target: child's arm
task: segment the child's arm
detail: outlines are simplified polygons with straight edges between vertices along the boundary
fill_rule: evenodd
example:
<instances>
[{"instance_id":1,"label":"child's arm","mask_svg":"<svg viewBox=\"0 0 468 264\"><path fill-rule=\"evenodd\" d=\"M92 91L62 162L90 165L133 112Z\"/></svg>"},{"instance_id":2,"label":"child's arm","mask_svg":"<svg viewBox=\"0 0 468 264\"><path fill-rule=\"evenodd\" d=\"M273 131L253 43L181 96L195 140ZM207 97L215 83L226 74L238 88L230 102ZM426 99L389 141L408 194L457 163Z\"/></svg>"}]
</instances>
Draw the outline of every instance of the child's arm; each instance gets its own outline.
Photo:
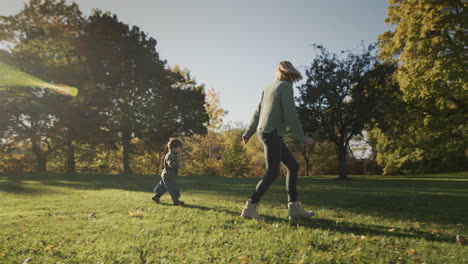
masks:
<instances>
[{"instance_id":1,"label":"child's arm","mask_svg":"<svg viewBox=\"0 0 468 264\"><path fill-rule=\"evenodd\" d=\"M179 167L178 156L175 154L170 154L168 157L167 162L168 166L174 169Z\"/></svg>"}]
</instances>

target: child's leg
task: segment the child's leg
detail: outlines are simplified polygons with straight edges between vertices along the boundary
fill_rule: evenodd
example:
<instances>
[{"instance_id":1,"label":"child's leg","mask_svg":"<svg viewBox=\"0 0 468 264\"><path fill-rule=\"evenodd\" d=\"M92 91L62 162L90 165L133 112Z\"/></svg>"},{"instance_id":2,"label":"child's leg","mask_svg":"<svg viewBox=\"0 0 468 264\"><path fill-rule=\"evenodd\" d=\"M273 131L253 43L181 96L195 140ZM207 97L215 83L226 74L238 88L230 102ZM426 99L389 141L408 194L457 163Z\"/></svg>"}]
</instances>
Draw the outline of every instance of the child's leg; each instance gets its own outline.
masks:
<instances>
[{"instance_id":1,"label":"child's leg","mask_svg":"<svg viewBox=\"0 0 468 264\"><path fill-rule=\"evenodd\" d=\"M180 192L177 184L175 180L176 179L169 178L167 179L163 179L165 185L167 189L167 190L171 196L173 201L175 202L179 201L180 196Z\"/></svg>"},{"instance_id":2,"label":"child's leg","mask_svg":"<svg viewBox=\"0 0 468 264\"><path fill-rule=\"evenodd\" d=\"M165 184L163 179L161 179L161 180L158 184L154 189L153 191L157 194L154 196L158 197L161 197L165 192L166 194L167 188Z\"/></svg>"}]
</instances>

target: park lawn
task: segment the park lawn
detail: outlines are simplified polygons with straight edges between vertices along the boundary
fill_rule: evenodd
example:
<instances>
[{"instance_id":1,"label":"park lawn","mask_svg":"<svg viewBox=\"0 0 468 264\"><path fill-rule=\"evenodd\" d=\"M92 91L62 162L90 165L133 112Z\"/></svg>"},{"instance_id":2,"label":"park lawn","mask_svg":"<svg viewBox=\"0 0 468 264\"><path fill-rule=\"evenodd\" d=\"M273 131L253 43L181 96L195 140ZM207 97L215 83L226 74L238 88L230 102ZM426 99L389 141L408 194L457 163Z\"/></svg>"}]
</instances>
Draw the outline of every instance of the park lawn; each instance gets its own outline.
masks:
<instances>
[{"instance_id":1,"label":"park lawn","mask_svg":"<svg viewBox=\"0 0 468 264\"><path fill-rule=\"evenodd\" d=\"M467 237L466 227L468 216L468 173L461 173L409 176L359 176L350 181L338 181L326 176L300 178L300 197L306 208L319 213L314 219L291 222L287 219L286 193L284 189L284 179L278 179L265 196L258 211L267 218L262 222L242 219L238 216L245 201L259 179L191 176L178 178L183 200L188 204L183 207L171 206L169 196L163 196L162 200L165 204L155 204L150 199L152 190L159 178L155 176L129 175L54 174L48 173L0 174L0 263L21 263L31 257L30 264L41 263L250 263L467 263L467 248L456 241L457 234Z\"/></svg>"}]
</instances>

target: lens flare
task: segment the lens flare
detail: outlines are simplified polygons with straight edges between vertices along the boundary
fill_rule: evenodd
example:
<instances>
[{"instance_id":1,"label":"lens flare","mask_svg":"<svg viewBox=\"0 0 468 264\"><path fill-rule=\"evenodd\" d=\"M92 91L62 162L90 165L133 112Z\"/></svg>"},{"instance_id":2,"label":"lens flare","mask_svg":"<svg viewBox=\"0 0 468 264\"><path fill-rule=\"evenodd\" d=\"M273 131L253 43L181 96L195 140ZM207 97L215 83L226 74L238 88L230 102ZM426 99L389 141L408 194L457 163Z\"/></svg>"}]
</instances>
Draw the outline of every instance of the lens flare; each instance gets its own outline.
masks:
<instances>
[{"instance_id":1,"label":"lens flare","mask_svg":"<svg viewBox=\"0 0 468 264\"><path fill-rule=\"evenodd\" d=\"M63 95L71 96L75 97L78 93L78 89L74 87L69 86L60 84L52 84L26 73L10 65L4 63L0 61L0 89L7 87L30 87L34 88L37 87L46 88L54 91Z\"/></svg>"}]
</instances>

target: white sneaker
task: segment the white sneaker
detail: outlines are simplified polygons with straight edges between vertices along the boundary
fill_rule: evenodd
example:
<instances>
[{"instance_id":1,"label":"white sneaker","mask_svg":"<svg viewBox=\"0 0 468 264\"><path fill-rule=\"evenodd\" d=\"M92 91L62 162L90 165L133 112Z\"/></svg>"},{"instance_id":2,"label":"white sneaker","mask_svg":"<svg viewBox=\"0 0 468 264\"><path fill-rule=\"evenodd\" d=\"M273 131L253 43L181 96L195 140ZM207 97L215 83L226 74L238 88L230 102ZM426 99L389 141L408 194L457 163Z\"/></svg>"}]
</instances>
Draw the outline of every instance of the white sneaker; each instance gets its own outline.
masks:
<instances>
[{"instance_id":1,"label":"white sneaker","mask_svg":"<svg viewBox=\"0 0 468 264\"><path fill-rule=\"evenodd\" d=\"M313 212L304 210L301 206L301 203L298 201L294 202L292 202L288 203L289 213L289 218L290 220L299 219L304 219L309 218L315 215L315 213Z\"/></svg>"},{"instance_id":2,"label":"white sneaker","mask_svg":"<svg viewBox=\"0 0 468 264\"><path fill-rule=\"evenodd\" d=\"M244 218L251 219L260 220L264 220L264 218L260 216L259 215L257 211L257 204L253 203L252 203L249 201L247 201L245 207L244 207L240 216Z\"/></svg>"}]
</instances>

